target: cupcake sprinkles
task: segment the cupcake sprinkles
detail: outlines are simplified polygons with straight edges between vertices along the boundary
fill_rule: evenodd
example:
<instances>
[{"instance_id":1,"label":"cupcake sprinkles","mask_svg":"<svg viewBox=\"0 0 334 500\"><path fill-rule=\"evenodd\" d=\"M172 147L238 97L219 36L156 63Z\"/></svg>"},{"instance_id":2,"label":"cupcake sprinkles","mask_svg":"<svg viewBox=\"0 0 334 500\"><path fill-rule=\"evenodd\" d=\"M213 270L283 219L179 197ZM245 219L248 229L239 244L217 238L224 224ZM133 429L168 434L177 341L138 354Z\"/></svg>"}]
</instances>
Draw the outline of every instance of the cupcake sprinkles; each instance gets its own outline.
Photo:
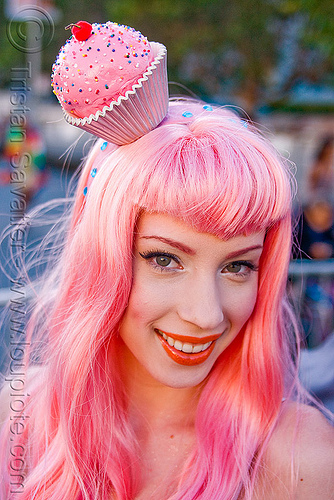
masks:
<instances>
[{"instance_id":1,"label":"cupcake sprinkles","mask_svg":"<svg viewBox=\"0 0 334 500\"><path fill-rule=\"evenodd\" d=\"M94 114L105 106L125 95L139 79L151 64L154 58L149 42L139 31L127 26L110 22L103 24L91 24L83 21L70 25L72 35L61 49L53 66L52 84L54 92L64 110L73 116L81 118Z\"/></svg>"}]
</instances>

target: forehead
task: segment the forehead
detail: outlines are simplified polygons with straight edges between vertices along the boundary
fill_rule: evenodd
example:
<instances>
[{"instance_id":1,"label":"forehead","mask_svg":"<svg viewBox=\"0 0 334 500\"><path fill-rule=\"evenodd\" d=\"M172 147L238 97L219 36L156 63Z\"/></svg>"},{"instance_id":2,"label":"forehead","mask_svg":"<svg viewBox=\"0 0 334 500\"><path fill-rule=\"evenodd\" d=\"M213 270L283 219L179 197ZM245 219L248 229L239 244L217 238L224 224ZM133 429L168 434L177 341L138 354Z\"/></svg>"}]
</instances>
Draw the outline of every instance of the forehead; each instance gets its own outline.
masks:
<instances>
[{"instance_id":1,"label":"forehead","mask_svg":"<svg viewBox=\"0 0 334 500\"><path fill-rule=\"evenodd\" d=\"M169 244L169 240L175 247L175 243L179 243L180 250L190 253L196 253L196 248L199 247L209 252L209 250L214 251L222 248L227 251L233 251L242 247L262 246L264 241L265 231L251 233L247 235L243 234L224 240L210 233L199 231L181 219L164 213L150 213L144 212L140 217L137 223L136 234L136 239L145 242L160 242Z\"/></svg>"}]
</instances>

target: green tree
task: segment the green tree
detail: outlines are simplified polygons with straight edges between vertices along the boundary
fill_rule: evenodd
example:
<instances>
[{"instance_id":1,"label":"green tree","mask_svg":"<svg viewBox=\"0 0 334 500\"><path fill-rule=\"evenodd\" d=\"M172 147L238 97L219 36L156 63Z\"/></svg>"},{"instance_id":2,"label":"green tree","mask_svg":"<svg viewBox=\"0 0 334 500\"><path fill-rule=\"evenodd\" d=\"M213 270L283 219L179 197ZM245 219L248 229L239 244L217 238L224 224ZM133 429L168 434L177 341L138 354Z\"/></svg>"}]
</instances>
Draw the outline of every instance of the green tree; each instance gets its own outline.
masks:
<instances>
[{"instance_id":1,"label":"green tree","mask_svg":"<svg viewBox=\"0 0 334 500\"><path fill-rule=\"evenodd\" d=\"M298 35L298 52L295 58L295 64L293 70L285 83L284 90L288 89L297 81L303 79L314 83L321 82L327 83L333 86L334 60L334 2L331 0L282 0L280 7L281 13L286 19L297 18L301 21L301 25Z\"/></svg>"},{"instance_id":2,"label":"green tree","mask_svg":"<svg viewBox=\"0 0 334 500\"><path fill-rule=\"evenodd\" d=\"M303 14L305 17L305 28L303 31L303 39L304 43L321 48L324 54L333 57L334 55L334 39L333 35L334 31L334 2L331 0L283 0L281 6L281 10L287 15Z\"/></svg>"},{"instance_id":3,"label":"green tree","mask_svg":"<svg viewBox=\"0 0 334 500\"><path fill-rule=\"evenodd\" d=\"M159 40L168 47L169 73L171 79L189 85L190 89L203 95L217 95L222 84L226 79L227 85L232 85L248 109L252 109L260 99L269 69L274 62L276 55L274 39L270 30L271 21L277 9L265 0L240 0L236 2L217 0L146 0L114 0L106 2L106 9L110 18L122 23L130 24L141 30L150 39ZM192 71L187 75L189 64L193 65Z\"/></svg>"},{"instance_id":4,"label":"green tree","mask_svg":"<svg viewBox=\"0 0 334 500\"><path fill-rule=\"evenodd\" d=\"M135 26L152 40L159 40L168 47L169 69L170 79L186 84L190 89L203 96L224 98L224 94L229 98L233 94L238 102L251 114L262 101L275 97L279 99L284 98L287 92L298 78L312 78L313 67L318 79L333 74L334 30L333 0L239 0L235 2L219 0L107 0L105 6L109 19ZM281 43L286 35L286 27L289 20L302 16L302 22L295 39L299 49L295 55L294 67L283 86L272 96L270 90L273 86L275 73L281 56L280 49ZM308 53L314 53L313 65L309 66L304 62Z\"/></svg>"}]
</instances>

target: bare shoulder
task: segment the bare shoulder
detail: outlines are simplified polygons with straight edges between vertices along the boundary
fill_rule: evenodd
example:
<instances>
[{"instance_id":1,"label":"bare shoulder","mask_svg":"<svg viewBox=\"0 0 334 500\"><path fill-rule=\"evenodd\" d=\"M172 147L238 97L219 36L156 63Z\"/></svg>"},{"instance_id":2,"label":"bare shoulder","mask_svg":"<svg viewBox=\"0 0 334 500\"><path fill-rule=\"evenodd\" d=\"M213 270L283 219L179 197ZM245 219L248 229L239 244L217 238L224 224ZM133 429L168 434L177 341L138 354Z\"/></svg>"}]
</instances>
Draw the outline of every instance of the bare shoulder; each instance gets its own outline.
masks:
<instances>
[{"instance_id":1,"label":"bare shoulder","mask_svg":"<svg viewBox=\"0 0 334 500\"><path fill-rule=\"evenodd\" d=\"M280 418L264 454L260 474L259 483L256 489L255 499L264 498L263 493L268 500L285 500L289 499L300 500L334 500L334 429L322 414L315 408L286 401L283 405Z\"/></svg>"}]
</instances>

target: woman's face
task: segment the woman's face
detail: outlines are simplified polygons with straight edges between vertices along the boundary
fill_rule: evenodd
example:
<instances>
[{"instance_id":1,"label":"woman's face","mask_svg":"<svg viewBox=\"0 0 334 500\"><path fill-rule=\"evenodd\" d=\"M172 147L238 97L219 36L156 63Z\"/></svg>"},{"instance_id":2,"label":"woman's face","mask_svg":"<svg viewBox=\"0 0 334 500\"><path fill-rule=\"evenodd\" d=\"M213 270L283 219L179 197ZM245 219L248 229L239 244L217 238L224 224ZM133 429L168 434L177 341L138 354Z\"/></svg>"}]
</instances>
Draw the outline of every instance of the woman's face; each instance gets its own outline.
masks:
<instances>
[{"instance_id":1,"label":"woman's face","mask_svg":"<svg viewBox=\"0 0 334 500\"><path fill-rule=\"evenodd\" d=\"M137 374L144 373L164 385L172 387L194 387L204 380L220 355L233 340L252 313L257 297L259 260L262 252L264 231L246 236L242 235L224 241L211 234L198 232L180 220L164 214L152 214L144 213L138 222L134 252L133 284L128 304L120 328L120 335L123 341L128 372L135 369Z\"/></svg>"}]
</instances>

